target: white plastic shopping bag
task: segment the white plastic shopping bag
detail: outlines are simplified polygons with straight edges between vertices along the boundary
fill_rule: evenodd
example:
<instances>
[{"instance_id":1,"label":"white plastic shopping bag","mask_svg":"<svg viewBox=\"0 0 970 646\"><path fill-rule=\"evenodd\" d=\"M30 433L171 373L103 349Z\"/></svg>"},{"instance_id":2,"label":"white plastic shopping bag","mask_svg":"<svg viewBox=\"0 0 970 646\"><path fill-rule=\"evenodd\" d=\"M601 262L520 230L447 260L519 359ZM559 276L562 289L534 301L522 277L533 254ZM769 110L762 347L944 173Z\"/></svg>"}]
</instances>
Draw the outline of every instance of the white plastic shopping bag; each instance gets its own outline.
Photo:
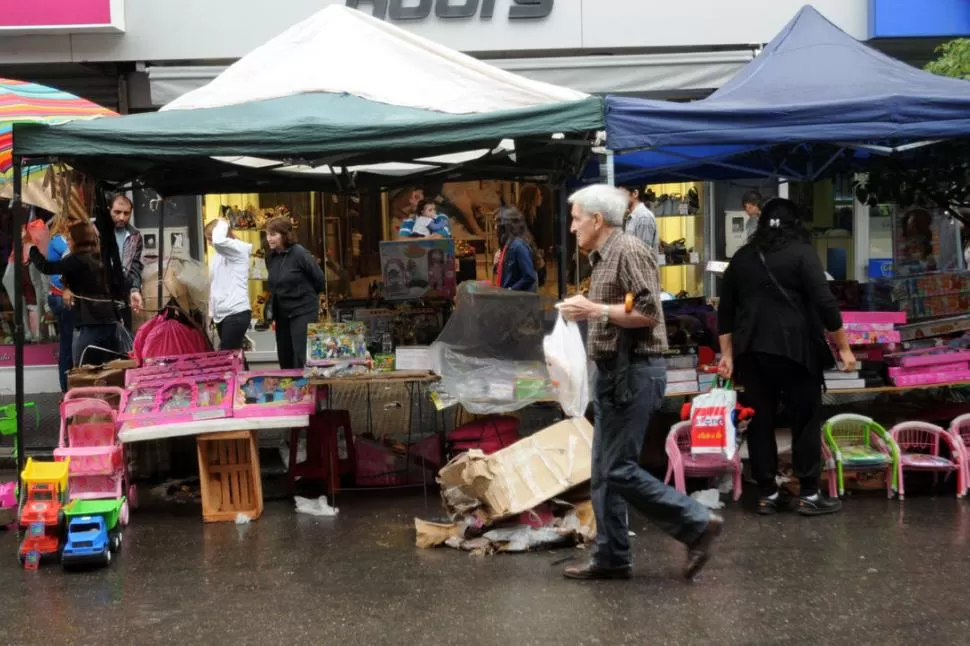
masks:
<instances>
[{"instance_id":1,"label":"white plastic shopping bag","mask_svg":"<svg viewBox=\"0 0 970 646\"><path fill-rule=\"evenodd\" d=\"M552 332L543 339L543 349L550 378L558 393L558 400L565 414L571 418L580 417L584 415L589 399L589 386L587 376L587 364L586 353L581 334L576 323L567 321L560 315Z\"/></svg>"},{"instance_id":2,"label":"white plastic shopping bag","mask_svg":"<svg viewBox=\"0 0 970 646\"><path fill-rule=\"evenodd\" d=\"M736 447L735 411L737 403L737 394L729 382L725 387L718 387L705 394L697 396L692 403L690 416L691 426L691 454L722 454L729 459L733 458Z\"/></svg>"}]
</instances>

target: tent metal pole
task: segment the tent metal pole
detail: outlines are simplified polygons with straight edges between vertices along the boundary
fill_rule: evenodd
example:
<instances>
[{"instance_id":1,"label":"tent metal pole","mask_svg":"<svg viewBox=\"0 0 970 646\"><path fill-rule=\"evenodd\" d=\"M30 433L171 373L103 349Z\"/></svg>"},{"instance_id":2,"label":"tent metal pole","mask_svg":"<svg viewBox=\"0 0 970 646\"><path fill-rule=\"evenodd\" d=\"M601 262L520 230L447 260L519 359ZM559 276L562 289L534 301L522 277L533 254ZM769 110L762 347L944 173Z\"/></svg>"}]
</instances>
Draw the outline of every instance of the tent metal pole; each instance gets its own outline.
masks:
<instances>
[{"instance_id":1,"label":"tent metal pole","mask_svg":"<svg viewBox=\"0 0 970 646\"><path fill-rule=\"evenodd\" d=\"M557 264L558 296L560 301L564 299L567 291L568 253L569 208L568 203L567 190L564 183L559 186L559 256Z\"/></svg>"},{"instance_id":2,"label":"tent metal pole","mask_svg":"<svg viewBox=\"0 0 970 646\"><path fill-rule=\"evenodd\" d=\"M160 310L164 309L165 304L163 303L164 281L167 269L165 265L165 239L164 235L165 221L165 200L163 196L158 195L159 201L158 240L157 244L159 264L158 270L157 301L157 308Z\"/></svg>"},{"instance_id":3,"label":"tent metal pole","mask_svg":"<svg viewBox=\"0 0 970 646\"><path fill-rule=\"evenodd\" d=\"M12 297L14 302L15 378L15 406L17 449L17 476L19 481L24 465L24 455L25 451L24 438L24 321L23 282L24 262L23 251L23 229L26 223L24 215L25 211L22 201L22 158L15 155L12 160L13 181L12 198L14 233L13 237L14 287ZM39 299L46 295L38 295Z\"/></svg>"}]
</instances>

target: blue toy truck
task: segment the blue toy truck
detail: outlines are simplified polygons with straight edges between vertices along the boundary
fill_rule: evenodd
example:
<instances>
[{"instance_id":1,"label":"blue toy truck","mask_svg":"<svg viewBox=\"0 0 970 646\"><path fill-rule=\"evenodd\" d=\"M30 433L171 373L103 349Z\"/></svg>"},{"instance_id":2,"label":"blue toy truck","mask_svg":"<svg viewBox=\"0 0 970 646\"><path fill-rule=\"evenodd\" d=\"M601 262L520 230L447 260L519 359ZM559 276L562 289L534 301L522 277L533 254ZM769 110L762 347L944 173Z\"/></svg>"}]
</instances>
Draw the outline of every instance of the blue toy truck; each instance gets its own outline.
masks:
<instances>
[{"instance_id":1,"label":"blue toy truck","mask_svg":"<svg viewBox=\"0 0 970 646\"><path fill-rule=\"evenodd\" d=\"M61 557L62 565L66 568L84 565L110 565L112 554L120 550L122 537L118 521L118 513L123 500L108 500L74 501L65 510L68 520L66 539Z\"/></svg>"}]
</instances>

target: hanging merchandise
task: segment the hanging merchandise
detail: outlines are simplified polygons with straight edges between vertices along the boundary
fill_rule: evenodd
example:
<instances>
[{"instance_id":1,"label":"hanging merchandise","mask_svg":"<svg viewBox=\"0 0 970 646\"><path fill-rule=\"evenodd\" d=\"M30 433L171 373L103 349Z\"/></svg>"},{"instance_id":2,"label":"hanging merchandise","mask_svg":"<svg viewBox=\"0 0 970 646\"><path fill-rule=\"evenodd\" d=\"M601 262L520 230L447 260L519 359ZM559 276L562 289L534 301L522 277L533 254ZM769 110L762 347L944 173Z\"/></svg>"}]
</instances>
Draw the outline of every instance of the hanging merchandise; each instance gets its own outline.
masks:
<instances>
[{"instance_id":1,"label":"hanging merchandise","mask_svg":"<svg viewBox=\"0 0 970 646\"><path fill-rule=\"evenodd\" d=\"M268 280L268 270L263 252L260 248L253 253L250 259L250 280Z\"/></svg>"}]
</instances>

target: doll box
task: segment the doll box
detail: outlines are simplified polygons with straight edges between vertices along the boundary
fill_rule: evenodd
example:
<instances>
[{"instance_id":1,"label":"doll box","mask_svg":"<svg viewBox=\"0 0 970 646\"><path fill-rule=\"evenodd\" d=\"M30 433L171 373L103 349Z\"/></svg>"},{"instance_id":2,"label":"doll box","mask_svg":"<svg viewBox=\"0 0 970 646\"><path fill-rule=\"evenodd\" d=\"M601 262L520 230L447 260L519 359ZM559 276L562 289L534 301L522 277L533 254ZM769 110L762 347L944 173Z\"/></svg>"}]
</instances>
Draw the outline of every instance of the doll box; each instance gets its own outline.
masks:
<instances>
[{"instance_id":1,"label":"doll box","mask_svg":"<svg viewBox=\"0 0 970 646\"><path fill-rule=\"evenodd\" d=\"M316 323L308 325L307 332L307 353L306 362L308 366L328 365L335 361L344 360L364 359L368 358L368 352L366 346L366 326L361 322L351 322L339 323Z\"/></svg>"},{"instance_id":2,"label":"doll box","mask_svg":"<svg viewBox=\"0 0 970 646\"><path fill-rule=\"evenodd\" d=\"M963 361L970 361L970 351L955 351L948 349L932 348L927 350L916 350L888 356L887 358L891 364L896 366L910 368L950 364Z\"/></svg>"},{"instance_id":3,"label":"doll box","mask_svg":"<svg viewBox=\"0 0 970 646\"><path fill-rule=\"evenodd\" d=\"M228 365L223 365L219 367L203 367L181 370L174 366L154 366L146 368L128 371L125 380L125 387L130 388L138 384L162 381L174 378L183 378L198 379L220 377L228 372L236 371Z\"/></svg>"},{"instance_id":4,"label":"doll box","mask_svg":"<svg viewBox=\"0 0 970 646\"><path fill-rule=\"evenodd\" d=\"M226 351L218 351L185 355L174 355L159 357L146 358L143 363L143 367L154 366L168 366L174 364L185 363L189 363L198 365L202 362L209 362L209 365L217 364L219 361L233 365L237 369L242 366L243 354L241 350L228 350Z\"/></svg>"},{"instance_id":5,"label":"doll box","mask_svg":"<svg viewBox=\"0 0 970 646\"><path fill-rule=\"evenodd\" d=\"M960 371L929 371L918 374L900 376L893 379L894 384L901 387L910 386L920 386L936 384L941 384L960 383L970 381L970 370L964 370Z\"/></svg>"},{"instance_id":6,"label":"doll box","mask_svg":"<svg viewBox=\"0 0 970 646\"><path fill-rule=\"evenodd\" d=\"M232 406L235 378L230 372L218 376L186 377L140 383L125 392L119 419L123 424L139 427L189 421L200 421L234 416Z\"/></svg>"},{"instance_id":7,"label":"doll box","mask_svg":"<svg viewBox=\"0 0 970 646\"><path fill-rule=\"evenodd\" d=\"M314 414L315 409L316 389L300 369L294 370L276 370L252 372L243 372L236 375L233 406L233 416L242 418L251 417L302 415Z\"/></svg>"},{"instance_id":8,"label":"doll box","mask_svg":"<svg viewBox=\"0 0 970 646\"><path fill-rule=\"evenodd\" d=\"M844 324L854 324L871 325L886 324L893 325L906 323L906 314L903 312L858 312L846 311L842 313L842 319Z\"/></svg>"}]
</instances>

